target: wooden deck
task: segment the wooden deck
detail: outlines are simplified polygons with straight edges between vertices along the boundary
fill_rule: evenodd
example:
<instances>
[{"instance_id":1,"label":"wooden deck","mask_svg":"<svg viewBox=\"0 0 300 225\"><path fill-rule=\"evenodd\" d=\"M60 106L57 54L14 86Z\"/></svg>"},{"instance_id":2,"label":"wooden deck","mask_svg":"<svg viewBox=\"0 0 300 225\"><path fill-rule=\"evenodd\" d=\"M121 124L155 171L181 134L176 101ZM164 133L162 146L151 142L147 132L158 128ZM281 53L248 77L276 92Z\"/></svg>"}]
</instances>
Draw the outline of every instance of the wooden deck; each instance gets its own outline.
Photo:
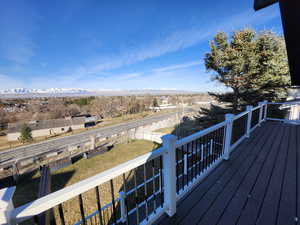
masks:
<instances>
[{"instance_id":1,"label":"wooden deck","mask_svg":"<svg viewBox=\"0 0 300 225\"><path fill-rule=\"evenodd\" d=\"M160 225L171 224L190 225L194 224L209 225L248 225L252 224L263 225L269 224L290 225L300 224L299 218L300 214L300 152L298 152L300 140L300 126L286 124L278 122L266 122L252 133L251 137L242 142L231 155L230 160L222 163L202 182L192 191L188 194L178 203L176 216L170 217L164 216L156 223Z\"/></svg>"}]
</instances>

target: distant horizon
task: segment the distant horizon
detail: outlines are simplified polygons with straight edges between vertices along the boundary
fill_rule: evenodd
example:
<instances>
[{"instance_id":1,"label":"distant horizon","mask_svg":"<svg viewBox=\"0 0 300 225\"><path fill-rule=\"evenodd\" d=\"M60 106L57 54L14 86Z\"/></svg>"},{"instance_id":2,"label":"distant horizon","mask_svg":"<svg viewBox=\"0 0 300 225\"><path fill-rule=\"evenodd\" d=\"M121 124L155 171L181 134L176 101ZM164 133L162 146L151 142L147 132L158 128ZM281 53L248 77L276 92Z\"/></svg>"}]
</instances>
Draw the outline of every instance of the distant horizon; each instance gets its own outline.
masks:
<instances>
[{"instance_id":1,"label":"distant horizon","mask_svg":"<svg viewBox=\"0 0 300 225\"><path fill-rule=\"evenodd\" d=\"M36 98L67 97L87 97L96 96L94 97L101 96L119 96L150 95L178 95L201 94L209 94L205 91L195 90L185 90L163 89L147 89L125 90L92 90L90 91L82 89L65 89L60 91L58 88L53 91L29 92L4 92L0 89L0 99L4 99L25 98L23 99L30 98Z\"/></svg>"},{"instance_id":2,"label":"distant horizon","mask_svg":"<svg viewBox=\"0 0 300 225\"><path fill-rule=\"evenodd\" d=\"M95 0L59 1L55 4L51 2L34 0L26 0L12 1L5 0L0 2L0 90L22 87L29 89L48 89L52 87L62 88L105 89L131 90L136 89L163 89L217 91L223 88L211 80L211 73L207 72L203 60L205 53L209 51L209 42L218 31L224 31L228 33L246 27L251 27L257 31L270 29L279 34L283 34L278 3L258 12L253 11L253 1L223 0L217 2L190 0L186 2L177 1L167 2L153 0L145 1L135 1L131 0L124 2L99 1Z\"/></svg>"}]
</instances>

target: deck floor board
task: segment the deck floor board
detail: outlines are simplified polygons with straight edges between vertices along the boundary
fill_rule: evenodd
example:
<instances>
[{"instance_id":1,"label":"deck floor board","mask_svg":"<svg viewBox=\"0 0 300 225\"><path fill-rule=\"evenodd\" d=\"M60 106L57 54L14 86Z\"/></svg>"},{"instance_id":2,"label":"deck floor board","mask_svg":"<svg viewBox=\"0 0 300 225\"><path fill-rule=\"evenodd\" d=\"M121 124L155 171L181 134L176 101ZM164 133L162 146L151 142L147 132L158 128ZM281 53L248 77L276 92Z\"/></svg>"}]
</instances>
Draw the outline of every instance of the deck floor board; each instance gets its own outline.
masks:
<instances>
[{"instance_id":1,"label":"deck floor board","mask_svg":"<svg viewBox=\"0 0 300 225\"><path fill-rule=\"evenodd\" d=\"M251 134L250 138L244 140L231 155L229 161L224 161L178 203L177 208L177 213L172 217L163 216L155 223L160 225L171 224L176 224L180 225L191 224L210 225L251 224L275 224L282 225L297 224L297 219L300 214L300 197L298 193L300 174L300 153L297 152L299 148L300 130L300 126L275 122L265 122Z\"/></svg>"}]
</instances>

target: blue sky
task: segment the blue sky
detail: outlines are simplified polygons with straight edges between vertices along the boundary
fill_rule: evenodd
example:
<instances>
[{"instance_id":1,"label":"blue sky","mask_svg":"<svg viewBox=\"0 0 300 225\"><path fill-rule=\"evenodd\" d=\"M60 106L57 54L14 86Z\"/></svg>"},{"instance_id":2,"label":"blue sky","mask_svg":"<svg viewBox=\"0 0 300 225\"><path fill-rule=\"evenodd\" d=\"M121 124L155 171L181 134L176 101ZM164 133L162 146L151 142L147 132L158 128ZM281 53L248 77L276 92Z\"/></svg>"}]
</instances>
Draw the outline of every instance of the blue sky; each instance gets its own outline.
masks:
<instances>
[{"instance_id":1,"label":"blue sky","mask_svg":"<svg viewBox=\"0 0 300 225\"><path fill-rule=\"evenodd\" d=\"M203 62L204 55L208 50L208 42L218 30L229 32L233 30L249 26L257 30L270 29L278 33L282 33L282 29L279 10L277 4L258 12L253 12L253 0L218 0L214 1L148 0L127 1L123 0L116 1L92 0L53 0L49 1L31 0L1 0L0 5L0 89L24 87L29 88L53 88L124 89L139 89L148 88L163 89L198 90L202 91L221 90L221 86L210 80L210 74L206 72Z\"/></svg>"}]
</instances>

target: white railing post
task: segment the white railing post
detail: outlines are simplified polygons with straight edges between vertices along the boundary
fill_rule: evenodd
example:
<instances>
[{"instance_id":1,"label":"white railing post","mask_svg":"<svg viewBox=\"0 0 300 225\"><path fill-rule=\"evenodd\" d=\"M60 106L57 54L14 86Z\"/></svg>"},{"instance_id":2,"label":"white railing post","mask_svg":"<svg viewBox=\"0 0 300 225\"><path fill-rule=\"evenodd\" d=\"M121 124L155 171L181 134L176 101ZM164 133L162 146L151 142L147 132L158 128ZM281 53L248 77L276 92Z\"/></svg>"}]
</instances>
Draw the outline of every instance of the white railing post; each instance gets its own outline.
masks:
<instances>
[{"instance_id":1,"label":"white railing post","mask_svg":"<svg viewBox=\"0 0 300 225\"><path fill-rule=\"evenodd\" d=\"M165 212L169 215L167 216L173 216L176 212L176 146L175 148L176 144L177 137L173 135L169 134L170 135L164 135L162 138L163 143L163 147L166 149L163 155L163 172L164 196L165 207L164 205Z\"/></svg>"},{"instance_id":2,"label":"white railing post","mask_svg":"<svg viewBox=\"0 0 300 225\"><path fill-rule=\"evenodd\" d=\"M250 137L251 124L252 116L252 110L253 106L249 105L246 107L246 111L248 111L247 126L247 128L246 137Z\"/></svg>"},{"instance_id":3,"label":"white railing post","mask_svg":"<svg viewBox=\"0 0 300 225\"><path fill-rule=\"evenodd\" d=\"M15 224L13 219L11 218L11 214L14 208L12 200L16 187L15 186L6 188L0 190L0 225L11 225Z\"/></svg>"},{"instance_id":4,"label":"white railing post","mask_svg":"<svg viewBox=\"0 0 300 225\"><path fill-rule=\"evenodd\" d=\"M122 223L125 223L127 219L125 200L126 198L126 193L122 191L123 192L119 192L120 202L120 215L121 213L120 219Z\"/></svg>"},{"instance_id":5,"label":"white railing post","mask_svg":"<svg viewBox=\"0 0 300 225\"><path fill-rule=\"evenodd\" d=\"M263 112L264 102L259 102L258 105L260 106L259 109L259 119L258 121L259 127L262 121L262 119L263 113L262 115Z\"/></svg>"},{"instance_id":6,"label":"white railing post","mask_svg":"<svg viewBox=\"0 0 300 225\"><path fill-rule=\"evenodd\" d=\"M267 115L268 101L264 101L265 105L264 117L263 121L266 121Z\"/></svg>"},{"instance_id":7,"label":"white railing post","mask_svg":"<svg viewBox=\"0 0 300 225\"><path fill-rule=\"evenodd\" d=\"M225 160L229 160L230 152L231 143L232 129L234 115L232 114L226 114L225 117L227 123L226 124L225 135L225 139L224 154L223 159Z\"/></svg>"}]
</instances>

